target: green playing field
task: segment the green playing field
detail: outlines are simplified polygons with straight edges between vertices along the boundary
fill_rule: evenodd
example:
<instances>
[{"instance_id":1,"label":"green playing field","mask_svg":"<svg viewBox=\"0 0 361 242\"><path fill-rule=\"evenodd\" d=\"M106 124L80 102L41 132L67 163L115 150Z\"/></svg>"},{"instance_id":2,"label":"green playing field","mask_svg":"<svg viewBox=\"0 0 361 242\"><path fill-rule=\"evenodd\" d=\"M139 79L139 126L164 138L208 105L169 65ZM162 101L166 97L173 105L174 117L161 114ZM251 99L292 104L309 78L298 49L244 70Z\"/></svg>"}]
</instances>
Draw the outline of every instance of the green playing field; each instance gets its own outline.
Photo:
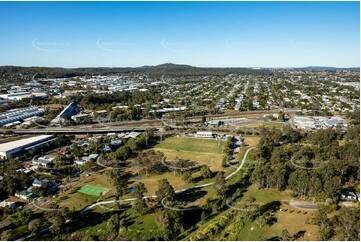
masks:
<instances>
[{"instance_id":1,"label":"green playing field","mask_svg":"<svg viewBox=\"0 0 361 242\"><path fill-rule=\"evenodd\" d=\"M96 196L100 196L105 190L106 192L106 189L101 187L97 187L89 185L85 185L81 187L78 191L78 192L86 194Z\"/></svg>"}]
</instances>

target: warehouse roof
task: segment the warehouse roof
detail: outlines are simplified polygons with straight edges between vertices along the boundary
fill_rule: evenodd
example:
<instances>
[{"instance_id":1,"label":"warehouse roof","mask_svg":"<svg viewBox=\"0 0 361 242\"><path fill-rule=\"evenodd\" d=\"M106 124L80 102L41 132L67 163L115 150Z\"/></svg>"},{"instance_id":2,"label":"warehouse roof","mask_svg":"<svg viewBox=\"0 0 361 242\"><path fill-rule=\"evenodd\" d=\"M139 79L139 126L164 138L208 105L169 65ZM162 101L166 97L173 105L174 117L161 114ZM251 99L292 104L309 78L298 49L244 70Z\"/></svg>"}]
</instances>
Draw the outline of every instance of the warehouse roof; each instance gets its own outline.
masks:
<instances>
[{"instance_id":1,"label":"warehouse roof","mask_svg":"<svg viewBox=\"0 0 361 242\"><path fill-rule=\"evenodd\" d=\"M51 135L41 135L39 136L33 137L19 140L5 143L0 144L0 152L4 152L13 150L14 149L29 145L55 136Z\"/></svg>"}]
</instances>

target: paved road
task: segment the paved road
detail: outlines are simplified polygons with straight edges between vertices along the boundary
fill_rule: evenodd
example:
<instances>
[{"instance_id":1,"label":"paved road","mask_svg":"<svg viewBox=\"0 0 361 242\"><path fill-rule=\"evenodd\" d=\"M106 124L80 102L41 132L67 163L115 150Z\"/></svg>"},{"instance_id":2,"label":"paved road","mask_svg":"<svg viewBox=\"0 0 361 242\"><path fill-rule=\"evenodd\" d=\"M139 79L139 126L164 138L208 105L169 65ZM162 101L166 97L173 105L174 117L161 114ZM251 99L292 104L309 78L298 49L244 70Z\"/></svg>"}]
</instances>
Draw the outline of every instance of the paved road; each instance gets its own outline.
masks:
<instances>
[{"instance_id":1,"label":"paved road","mask_svg":"<svg viewBox=\"0 0 361 242\"><path fill-rule=\"evenodd\" d=\"M30 238L36 234L30 233L32 234L29 234L18 239L16 240L18 241L22 241L27 239ZM39 234L44 232L49 231L50 227L49 227L42 229L39 233Z\"/></svg>"},{"instance_id":2,"label":"paved road","mask_svg":"<svg viewBox=\"0 0 361 242\"><path fill-rule=\"evenodd\" d=\"M56 128L34 129L20 129L4 130L0 130L0 134L2 131L2 133L10 131L17 134L82 134L97 133L95 134L102 133L123 132L132 132L130 131L141 132L145 131L148 129L158 129L161 127L150 126L152 127L132 127L124 128L120 127L100 128L79 128L81 127L70 128L66 127L62 128Z\"/></svg>"},{"instance_id":3,"label":"paved road","mask_svg":"<svg viewBox=\"0 0 361 242\"><path fill-rule=\"evenodd\" d=\"M306 202L300 201L294 201L293 199L290 201L290 205L294 207L299 209L312 210L316 210L318 209L317 204L305 201Z\"/></svg>"},{"instance_id":4,"label":"paved road","mask_svg":"<svg viewBox=\"0 0 361 242\"><path fill-rule=\"evenodd\" d=\"M114 203L127 202L133 201L136 199L134 198L127 198L129 199L118 200L104 201L95 203L83 209L80 213L83 213L91 209L96 206L101 205ZM248 155L249 151L255 148L256 147L250 147L245 153L241 162L241 163L237 169L226 177L225 179L227 180L231 178L241 170L245 162ZM174 191L176 192L174 193L180 193L188 190L206 187L210 186L215 182L210 182L212 183L201 184L203 185L198 185L182 189ZM155 194L151 196L144 196L143 199L152 198L156 198Z\"/></svg>"},{"instance_id":5,"label":"paved road","mask_svg":"<svg viewBox=\"0 0 361 242\"><path fill-rule=\"evenodd\" d=\"M36 234L33 233L31 233L18 239L15 241L22 241L27 239L30 238ZM50 227L48 227L43 229L38 233L40 234L46 232L50 230ZM66 220L65 223L69 223L70 221L71 220Z\"/></svg>"}]
</instances>

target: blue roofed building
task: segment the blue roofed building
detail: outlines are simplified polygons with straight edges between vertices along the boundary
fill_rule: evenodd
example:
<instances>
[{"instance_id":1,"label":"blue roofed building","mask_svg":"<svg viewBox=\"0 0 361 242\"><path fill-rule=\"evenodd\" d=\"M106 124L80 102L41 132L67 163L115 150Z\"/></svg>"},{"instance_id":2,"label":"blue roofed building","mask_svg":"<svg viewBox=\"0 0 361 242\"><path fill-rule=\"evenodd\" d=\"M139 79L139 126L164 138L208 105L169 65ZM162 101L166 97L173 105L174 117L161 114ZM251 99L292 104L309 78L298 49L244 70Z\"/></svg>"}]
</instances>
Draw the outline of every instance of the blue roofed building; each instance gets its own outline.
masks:
<instances>
[{"instance_id":1,"label":"blue roofed building","mask_svg":"<svg viewBox=\"0 0 361 242\"><path fill-rule=\"evenodd\" d=\"M56 118L51 121L51 123L56 124L57 124L65 120L64 117L64 116L68 116L70 118L75 115L79 113L80 111L80 109L76 102L72 102L60 113L59 114Z\"/></svg>"}]
</instances>

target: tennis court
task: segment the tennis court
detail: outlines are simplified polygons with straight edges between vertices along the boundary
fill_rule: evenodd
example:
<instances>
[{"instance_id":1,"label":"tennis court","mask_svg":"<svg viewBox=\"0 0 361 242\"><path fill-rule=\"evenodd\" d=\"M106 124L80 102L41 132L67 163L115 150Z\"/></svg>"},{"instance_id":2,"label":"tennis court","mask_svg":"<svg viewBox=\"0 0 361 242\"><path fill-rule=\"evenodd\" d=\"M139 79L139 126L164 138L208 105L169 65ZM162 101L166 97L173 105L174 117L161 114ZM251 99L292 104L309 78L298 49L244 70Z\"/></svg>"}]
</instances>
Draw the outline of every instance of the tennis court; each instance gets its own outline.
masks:
<instances>
[{"instance_id":1,"label":"tennis court","mask_svg":"<svg viewBox=\"0 0 361 242\"><path fill-rule=\"evenodd\" d=\"M93 186L89 185L85 185L81 187L78 191L78 192L94 196L100 196L103 192L107 190L107 189L100 187Z\"/></svg>"}]
</instances>

